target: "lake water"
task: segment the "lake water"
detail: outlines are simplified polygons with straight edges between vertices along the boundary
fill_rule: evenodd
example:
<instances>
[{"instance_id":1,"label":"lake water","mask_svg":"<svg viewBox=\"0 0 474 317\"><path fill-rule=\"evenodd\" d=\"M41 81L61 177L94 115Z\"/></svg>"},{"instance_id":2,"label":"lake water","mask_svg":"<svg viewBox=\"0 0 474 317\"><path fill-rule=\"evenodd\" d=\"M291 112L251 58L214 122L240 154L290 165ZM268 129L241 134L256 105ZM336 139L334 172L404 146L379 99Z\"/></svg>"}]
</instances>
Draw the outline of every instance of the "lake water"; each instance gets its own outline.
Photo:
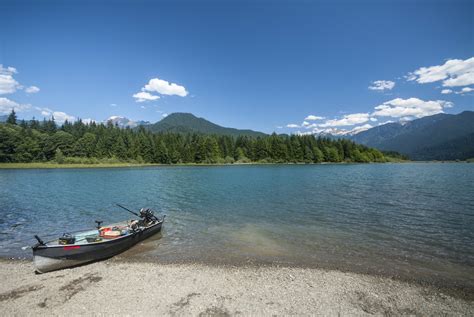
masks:
<instances>
[{"instance_id":1,"label":"lake water","mask_svg":"<svg viewBox=\"0 0 474 317\"><path fill-rule=\"evenodd\" d=\"M55 234L93 227L95 219L112 222L129 218L129 213L113 206L116 202L132 207L148 206L164 212L167 216L162 236L155 237L122 254L119 259L167 262L197 262L229 264L267 264L335 268L440 282L452 285L474 287L474 164L415 163L411 164L297 165L170 167L96 169L0 170L0 257L30 257L31 250L22 250L22 246L34 244L33 235Z\"/></svg>"}]
</instances>

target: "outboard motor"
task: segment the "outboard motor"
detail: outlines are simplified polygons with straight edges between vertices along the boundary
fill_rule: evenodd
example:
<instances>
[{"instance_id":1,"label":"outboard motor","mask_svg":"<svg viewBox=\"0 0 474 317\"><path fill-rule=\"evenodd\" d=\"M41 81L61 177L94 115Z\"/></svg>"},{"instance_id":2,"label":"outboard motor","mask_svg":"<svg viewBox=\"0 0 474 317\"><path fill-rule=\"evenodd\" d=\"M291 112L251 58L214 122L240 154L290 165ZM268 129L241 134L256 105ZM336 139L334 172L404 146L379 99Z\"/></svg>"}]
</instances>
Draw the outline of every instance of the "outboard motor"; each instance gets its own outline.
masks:
<instances>
[{"instance_id":1,"label":"outboard motor","mask_svg":"<svg viewBox=\"0 0 474 317\"><path fill-rule=\"evenodd\" d=\"M152 210L148 208L143 208L141 209L140 210L140 217L143 218L144 221L148 223L153 221L156 220L157 220L157 218L154 214Z\"/></svg>"}]
</instances>

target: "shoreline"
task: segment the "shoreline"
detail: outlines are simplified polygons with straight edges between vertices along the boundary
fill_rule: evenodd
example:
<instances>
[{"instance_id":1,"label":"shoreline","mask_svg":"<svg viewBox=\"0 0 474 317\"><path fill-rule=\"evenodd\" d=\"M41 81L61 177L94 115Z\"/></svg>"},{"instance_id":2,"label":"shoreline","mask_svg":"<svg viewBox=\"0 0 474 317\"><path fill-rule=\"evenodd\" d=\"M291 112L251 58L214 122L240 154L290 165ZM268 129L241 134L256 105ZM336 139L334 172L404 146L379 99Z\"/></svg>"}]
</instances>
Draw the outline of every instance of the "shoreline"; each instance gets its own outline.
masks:
<instances>
[{"instance_id":1,"label":"shoreline","mask_svg":"<svg viewBox=\"0 0 474 317\"><path fill-rule=\"evenodd\" d=\"M146 163L141 164L137 163L109 163L87 164L71 164L45 163L0 163L0 170L17 169L90 169L113 168L132 168L155 167L206 167L247 166L275 166L280 165L289 166L312 165L342 165L355 164L359 165L374 164L407 164L412 163L416 164L425 163L437 164L435 163L450 164L461 164L459 163L469 164L469 161L392 161L388 162L369 162L365 163L355 162L332 162L310 163L281 163L261 162L239 163L178 163L174 164Z\"/></svg>"},{"instance_id":2,"label":"shoreline","mask_svg":"<svg viewBox=\"0 0 474 317\"><path fill-rule=\"evenodd\" d=\"M337 267L320 265L318 264L311 265L280 262L269 262L245 261L232 263L226 262L217 262L197 260L195 261L190 260L174 261L160 261L144 258L125 258L118 255L112 260L116 263L144 264L157 265L194 265L219 268L243 268L248 269L252 268L256 269L260 268L277 269L315 270L329 272L337 272L345 274L353 274L382 279L409 284L413 286L426 287L432 288L456 298L472 301L474 302L474 288L466 284L460 285L454 282L450 282L445 280L435 279L430 280L422 278L411 277L398 274L390 274L373 270L357 270L352 268L339 266Z\"/></svg>"},{"instance_id":3,"label":"shoreline","mask_svg":"<svg viewBox=\"0 0 474 317\"><path fill-rule=\"evenodd\" d=\"M125 254L120 254L108 260L94 262L89 264L81 265L85 267L101 263L140 265L165 266L196 266L212 268L237 269L258 269L281 270L287 269L302 270L311 270L329 272L337 272L343 274L352 274L391 281L399 283L405 283L415 287L426 287L449 295L454 298L470 301L474 303L474 288L466 284L460 285L454 282L449 282L445 280L430 279L411 277L398 274L390 274L378 271L370 270L357 270L346 267L321 266L317 264L313 265L298 264L279 262L240 261L236 262L196 260L168 260L162 261L149 258L135 258L126 254L131 251L126 251ZM4 263L28 265L33 268L32 258L17 258L0 256L0 264ZM69 269L57 271L58 272L67 272Z\"/></svg>"},{"instance_id":4,"label":"shoreline","mask_svg":"<svg viewBox=\"0 0 474 317\"><path fill-rule=\"evenodd\" d=\"M335 165L358 164L386 164L384 163L375 163L339 162L306 163L267 163L252 162L250 163L215 163L211 164L205 163L178 163L174 164L146 163L142 164L126 163L114 163L110 164L106 163L90 164L69 164L47 163L0 163L0 170L3 169L90 169L113 168L131 168L154 167L206 167L245 166L254 166L277 165L286 165L284 166L293 165L329 165L333 164ZM385 162L388 163L399 163L397 162Z\"/></svg>"},{"instance_id":5,"label":"shoreline","mask_svg":"<svg viewBox=\"0 0 474 317\"><path fill-rule=\"evenodd\" d=\"M84 315L113 313L117 315L141 314L182 315L217 315L255 314L260 315L283 314L365 315L372 314L407 315L430 315L434 314L469 315L474 311L474 301L455 297L435 287L419 285L376 276L320 269L256 266L235 267L229 266L211 266L199 264L169 264L124 262L112 259L78 267L44 274L34 274L32 262L2 259L0 263L0 276L5 282L0 285L0 301L5 315L27 315L31 314L50 315Z\"/></svg>"}]
</instances>

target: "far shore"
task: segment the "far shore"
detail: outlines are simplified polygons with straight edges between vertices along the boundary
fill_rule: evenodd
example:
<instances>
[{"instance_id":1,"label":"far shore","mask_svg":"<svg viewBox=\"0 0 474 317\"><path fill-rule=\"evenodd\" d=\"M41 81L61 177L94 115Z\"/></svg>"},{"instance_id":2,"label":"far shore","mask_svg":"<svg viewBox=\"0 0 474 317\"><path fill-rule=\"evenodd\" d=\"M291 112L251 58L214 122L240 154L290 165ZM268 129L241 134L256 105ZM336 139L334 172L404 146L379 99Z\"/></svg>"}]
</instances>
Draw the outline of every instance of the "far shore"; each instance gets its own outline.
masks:
<instances>
[{"instance_id":1,"label":"far shore","mask_svg":"<svg viewBox=\"0 0 474 317\"><path fill-rule=\"evenodd\" d=\"M23 261L0 260L0 304L4 315L109 315L193 315L197 316L266 315L341 315L345 316L386 315L472 315L474 311L474 302L470 299L454 296L432 286L424 286L376 276L319 269L276 267L250 267L212 266L197 264L168 264L125 262L112 259L71 269L36 275L31 262Z\"/></svg>"},{"instance_id":2,"label":"far shore","mask_svg":"<svg viewBox=\"0 0 474 317\"><path fill-rule=\"evenodd\" d=\"M50 162L39 162L35 163L0 163L0 169L53 169L96 168L112 168L135 167L161 167L184 166L235 166L258 165L314 165L337 164L384 164L382 163L367 163L345 162L333 162L311 163L281 163L259 162L254 162L244 163L240 162L232 163L178 163L174 164L144 163L108 163L86 164L62 164Z\"/></svg>"},{"instance_id":3,"label":"far shore","mask_svg":"<svg viewBox=\"0 0 474 317\"><path fill-rule=\"evenodd\" d=\"M106 168L154 167L191 166L235 166L258 165L329 165L334 164L334 165L357 164L382 164L405 163L471 163L468 161L393 161L395 162L376 163L372 162L368 163L346 162L333 162L311 163L282 163L260 162L255 162L243 163L239 162L233 163L215 163L211 164L203 163L187 163L165 164L141 163L108 163L86 164L62 164L50 162L20 163L0 163L0 169L83 169Z\"/></svg>"}]
</instances>

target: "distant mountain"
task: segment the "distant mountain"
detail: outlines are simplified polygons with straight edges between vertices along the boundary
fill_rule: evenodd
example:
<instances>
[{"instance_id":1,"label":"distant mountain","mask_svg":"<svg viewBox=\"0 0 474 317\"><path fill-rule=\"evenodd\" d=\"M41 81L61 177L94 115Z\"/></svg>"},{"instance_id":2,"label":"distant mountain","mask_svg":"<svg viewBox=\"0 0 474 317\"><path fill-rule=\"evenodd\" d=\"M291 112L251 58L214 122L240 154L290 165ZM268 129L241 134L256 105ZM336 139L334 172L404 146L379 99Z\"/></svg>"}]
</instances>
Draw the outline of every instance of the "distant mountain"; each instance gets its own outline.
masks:
<instances>
[{"instance_id":1,"label":"distant mountain","mask_svg":"<svg viewBox=\"0 0 474 317\"><path fill-rule=\"evenodd\" d=\"M451 140L437 145L423 148L420 150L413 153L412 156L414 159L421 160L448 160L465 159L474 158L474 133L473 133L457 138Z\"/></svg>"},{"instance_id":2,"label":"distant mountain","mask_svg":"<svg viewBox=\"0 0 474 317\"><path fill-rule=\"evenodd\" d=\"M238 135L255 137L267 135L263 133L251 130L243 130L223 127L213 123L205 119L197 117L190 113L172 113L158 122L150 125L143 126L153 132L162 132L185 133L197 133L206 134L223 135L240 136Z\"/></svg>"},{"instance_id":3,"label":"distant mountain","mask_svg":"<svg viewBox=\"0 0 474 317\"><path fill-rule=\"evenodd\" d=\"M148 125L151 123L147 121L134 121L122 116L112 116L106 120L105 119L106 124L107 122L111 122L112 124L117 125L122 128L131 127L129 128L134 128L140 125Z\"/></svg>"},{"instance_id":4,"label":"distant mountain","mask_svg":"<svg viewBox=\"0 0 474 317\"><path fill-rule=\"evenodd\" d=\"M0 118L0 122L6 122L8 117L8 115L1 115Z\"/></svg>"},{"instance_id":5,"label":"distant mountain","mask_svg":"<svg viewBox=\"0 0 474 317\"><path fill-rule=\"evenodd\" d=\"M313 134L317 137L323 137L332 139L349 138L357 134L370 129L372 127L362 126L351 130L347 130L335 128L327 128L319 132Z\"/></svg>"},{"instance_id":6,"label":"distant mountain","mask_svg":"<svg viewBox=\"0 0 474 317\"><path fill-rule=\"evenodd\" d=\"M442 160L465 159L473 157L474 147L472 140L474 132L474 111L465 111L457 115L445 114L439 114L425 117L411 121L399 123L391 123L380 126L361 132L350 137L354 142L377 148L386 151L395 151L407 155L412 159L417 160Z\"/></svg>"}]
</instances>

